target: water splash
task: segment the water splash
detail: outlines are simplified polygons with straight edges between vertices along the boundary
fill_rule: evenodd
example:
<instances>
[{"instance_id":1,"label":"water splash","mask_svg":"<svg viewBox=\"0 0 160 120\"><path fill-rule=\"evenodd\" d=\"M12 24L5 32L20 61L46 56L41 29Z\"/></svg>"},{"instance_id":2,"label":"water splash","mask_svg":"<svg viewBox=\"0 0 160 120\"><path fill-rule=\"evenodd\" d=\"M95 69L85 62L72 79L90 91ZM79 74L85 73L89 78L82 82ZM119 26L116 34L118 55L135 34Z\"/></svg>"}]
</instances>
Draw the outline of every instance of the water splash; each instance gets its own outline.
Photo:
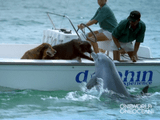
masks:
<instances>
[{"instance_id":1,"label":"water splash","mask_svg":"<svg viewBox=\"0 0 160 120\"><path fill-rule=\"evenodd\" d=\"M103 79L99 78L97 80L97 85L93 87L93 88L89 90L90 89L87 89L86 85L88 84L84 82L83 82L80 87L82 92L83 92L87 94L92 95L98 98L99 99L101 95L105 90L104 88L103 90Z\"/></svg>"},{"instance_id":2,"label":"water splash","mask_svg":"<svg viewBox=\"0 0 160 120\"><path fill-rule=\"evenodd\" d=\"M88 101L94 99L99 99L97 97L89 94L83 93L82 94L76 91L72 92L70 92L66 95L65 99L67 100L78 101Z\"/></svg>"}]
</instances>

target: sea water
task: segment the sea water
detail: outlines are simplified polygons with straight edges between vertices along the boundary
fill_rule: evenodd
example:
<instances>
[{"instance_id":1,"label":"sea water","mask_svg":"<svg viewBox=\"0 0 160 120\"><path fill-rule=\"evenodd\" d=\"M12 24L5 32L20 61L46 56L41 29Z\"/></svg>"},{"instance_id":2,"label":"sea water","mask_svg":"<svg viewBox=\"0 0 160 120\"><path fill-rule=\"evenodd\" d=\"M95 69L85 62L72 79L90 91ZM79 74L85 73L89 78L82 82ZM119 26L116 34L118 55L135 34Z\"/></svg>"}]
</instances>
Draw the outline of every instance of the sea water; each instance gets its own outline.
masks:
<instances>
[{"instance_id":1,"label":"sea water","mask_svg":"<svg viewBox=\"0 0 160 120\"><path fill-rule=\"evenodd\" d=\"M106 95L102 95L94 89L90 91L84 91L85 87L82 87L82 91L44 91L26 90L22 90L6 91L0 92L0 119L9 120L31 120L29 119L37 120L42 119L47 120L51 119L78 120L105 119L103 120L112 119L156 119L160 118L160 87L149 89L150 96L142 96L134 100L129 100L119 97L115 93L111 93L106 91ZM43 30L50 29L54 28L47 16L46 12L52 12L68 16L76 28L78 24L88 22L94 14L98 7L97 0L0 0L0 44L4 43L5 44L9 43L16 44L39 44L42 42L43 34ZM152 56L157 58L160 57L159 49L160 43L160 29L159 31L160 21L159 17L160 15L160 1L158 0L113 0L109 0L108 4L113 11L116 17L118 22L128 17L129 13L133 10L137 10L141 12L142 15L141 20L145 22L147 28L146 31L144 42L142 45L150 47ZM70 24L66 18L50 15L56 28L65 28L73 30L72 26ZM128 88L129 92L135 95L139 95L141 89L134 88L130 89ZM99 25L94 25L90 27L93 31L99 29Z\"/></svg>"}]
</instances>

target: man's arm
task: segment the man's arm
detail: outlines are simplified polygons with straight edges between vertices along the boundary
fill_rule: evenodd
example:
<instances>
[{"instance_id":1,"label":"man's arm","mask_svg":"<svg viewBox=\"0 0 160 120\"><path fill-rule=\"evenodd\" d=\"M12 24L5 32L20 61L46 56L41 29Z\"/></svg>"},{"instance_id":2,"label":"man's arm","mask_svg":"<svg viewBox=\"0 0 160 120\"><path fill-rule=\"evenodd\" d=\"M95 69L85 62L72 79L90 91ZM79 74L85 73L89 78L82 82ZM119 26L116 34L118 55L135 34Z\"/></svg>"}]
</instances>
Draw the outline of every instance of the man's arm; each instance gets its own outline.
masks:
<instances>
[{"instance_id":1,"label":"man's arm","mask_svg":"<svg viewBox=\"0 0 160 120\"><path fill-rule=\"evenodd\" d=\"M120 48L121 47L119 42L117 38L116 38L112 35L113 40L115 44L117 47L118 48Z\"/></svg>"},{"instance_id":2,"label":"man's arm","mask_svg":"<svg viewBox=\"0 0 160 120\"><path fill-rule=\"evenodd\" d=\"M97 23L98 21L94 19L85 24L88 26L90 26Z\"/></svg>"},{"instance_id":3,"label":"man's arm","mask_svg":"<svg viewBox=\"0 0 160 120\"><path fill-rule=\"evenodd\" d=\"M138 48L139 50L140 42L136 42L134 48L133 56L136 56L137 54Z\"/></svg>"},{"instance_id":4,"label":"man's arm","mask_svg":"<svg viewBox=\"0 0 160 120\"><path fill-rule=\"evenodd\" d=\"M132 53L130 57L133 62L136 62L138 58L137 54L140 44L140 42L136 42L134 48L133 55Z\"/></svg>"},{"instance_id":5,"label":"man's arm","mask_svg":"<svg viewBox=\"0 0 160 120\"><path fill-rule=\"evenodd\" d=\"M125 54L127 52L122 48L121 47L119 41L119 40L112 35L113 40L115 44L116 45L118 50L121 54Z\"/></svg>"},{"instance_id":6,"label":"man's arm","mask_svg":"<svg viewBox=\"0 0 160 120\"><path fill-rule=\"evenodd\" d=\"M92 19L94 20L91 20L85 24L88 26L90 26L97 23L99 21ZM78 25L79 30L80 29L82 29L86 26L84 26L82 24Z\"/></svg>"}]
</instances>

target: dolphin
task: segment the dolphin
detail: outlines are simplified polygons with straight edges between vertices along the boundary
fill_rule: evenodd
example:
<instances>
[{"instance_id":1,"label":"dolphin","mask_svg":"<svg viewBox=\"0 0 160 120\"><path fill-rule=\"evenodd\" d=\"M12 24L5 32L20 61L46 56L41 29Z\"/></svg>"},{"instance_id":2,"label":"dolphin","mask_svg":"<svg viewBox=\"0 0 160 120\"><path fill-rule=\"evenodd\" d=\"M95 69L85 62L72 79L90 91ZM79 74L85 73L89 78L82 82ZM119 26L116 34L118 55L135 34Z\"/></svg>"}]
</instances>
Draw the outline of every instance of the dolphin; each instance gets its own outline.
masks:
<instances>
[{"instance_id":1,"label":"dolphin","mask_svg":"<svg viewBox=\"0 0 160 120\"><path fill-rule=\"evenodd\" d=\"M95 64L95 73L88 83L87 83L86 87L88 88L86 89L90 89L95 86L98 85L100 80L103 80L103 89L104 89L108 88L107 89L119 94L123 95L127 97L132 97L134 96L130 94L127 90L124 84L121 79L119 74L113 61L109 57L102 53L97 53L97 54L93 52L91 54L94 60ZM144 88L141 93L146 93L148 90L148 86Z\"/></svg>"}]
</instances>

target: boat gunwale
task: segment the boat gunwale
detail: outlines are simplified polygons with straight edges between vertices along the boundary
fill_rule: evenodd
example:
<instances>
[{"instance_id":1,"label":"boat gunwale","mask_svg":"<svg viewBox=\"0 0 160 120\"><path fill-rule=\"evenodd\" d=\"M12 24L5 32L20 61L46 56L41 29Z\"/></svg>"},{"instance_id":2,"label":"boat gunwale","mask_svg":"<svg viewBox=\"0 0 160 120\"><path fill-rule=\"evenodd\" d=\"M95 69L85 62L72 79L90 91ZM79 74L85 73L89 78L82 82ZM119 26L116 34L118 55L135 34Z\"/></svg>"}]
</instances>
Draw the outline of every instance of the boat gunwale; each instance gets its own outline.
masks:
<instances>
[{"instance_id":1,"label":"boat gunwale","mask_svg":"<svg viewBox=\"0 0 160 120\"><path fill-rule=\"evenodd\" d=\"M0 65L42 65L46 66L44 65L49 66L47 65L54 66L95 66L95 63L92 61L87 60L85 61L79 62L75 60L0 60ZM143 61L133 62L129 61L123 62L114 61L115 65L118 66L160 66L160 61L155 61L155 60L153 61Z\"/></svg>"}]
</instances>

